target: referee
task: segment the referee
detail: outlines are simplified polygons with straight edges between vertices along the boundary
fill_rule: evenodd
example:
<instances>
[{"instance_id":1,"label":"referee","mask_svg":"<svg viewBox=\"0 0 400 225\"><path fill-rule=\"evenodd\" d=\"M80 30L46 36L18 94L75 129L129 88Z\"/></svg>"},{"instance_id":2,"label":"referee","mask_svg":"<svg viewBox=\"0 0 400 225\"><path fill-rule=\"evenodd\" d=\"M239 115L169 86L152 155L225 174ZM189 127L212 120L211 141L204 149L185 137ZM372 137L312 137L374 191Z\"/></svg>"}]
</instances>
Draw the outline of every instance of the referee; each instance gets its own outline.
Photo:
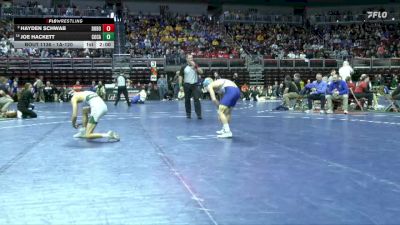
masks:
<instances>
[{"instance_id":1,"label":"referee","mask_svg":"<svg viewBox=\"0 0 400 225\"><path fill-rule=\"evenodd\" d=\"M127 89L126 84L126 78L123 73L120 73L117 78L117 86L118 88L117 97L114 105L116 106L117 105L120 98L121 93L123 93L126 101L127 101L128 106L131 106L131 103L130 103Z\"/></svg>"},{"instance_id":2,"label":"referee","mask_svg":"<svg viewBox=\"0 0 400 225\"><path fill-rule=\"evenodd\" d=\"M187 64L181 68L180 72L179 83L180 87L182 87L182 81L183 85L185 97L185 102L186 116L189 120L191 117L191 99L193 96L195 110L198 119L202 119L201 106L199 98L200 96L200 91L197 85L198 81L198 75L203 74L203 70L194 62L192 54L187 54L186 58Z\"/></svg>"}]
</instances>

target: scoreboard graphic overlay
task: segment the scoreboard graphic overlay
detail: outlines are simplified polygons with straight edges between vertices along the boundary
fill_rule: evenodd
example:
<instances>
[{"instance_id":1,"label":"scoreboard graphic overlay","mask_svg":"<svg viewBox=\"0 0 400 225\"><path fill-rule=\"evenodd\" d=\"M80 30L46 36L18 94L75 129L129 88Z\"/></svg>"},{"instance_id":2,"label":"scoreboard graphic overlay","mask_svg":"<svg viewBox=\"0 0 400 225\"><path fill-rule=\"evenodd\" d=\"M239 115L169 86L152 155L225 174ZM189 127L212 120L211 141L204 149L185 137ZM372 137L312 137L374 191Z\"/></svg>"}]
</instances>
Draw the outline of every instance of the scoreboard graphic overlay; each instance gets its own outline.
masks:
<instances>
[{"instance_id":1,"label":"scoreboard graphic overlay","mask_svg":"<svg viewBox=\"0 0 400 225\"><path fill-rule=\"evenodd\" d=\"M114 33L115 29L114 20L111 18L14 18L14 41L13 43L15 48L58 48L62 49L69 48L110 49L114 48Z\"/></svg>"}]
</instances>

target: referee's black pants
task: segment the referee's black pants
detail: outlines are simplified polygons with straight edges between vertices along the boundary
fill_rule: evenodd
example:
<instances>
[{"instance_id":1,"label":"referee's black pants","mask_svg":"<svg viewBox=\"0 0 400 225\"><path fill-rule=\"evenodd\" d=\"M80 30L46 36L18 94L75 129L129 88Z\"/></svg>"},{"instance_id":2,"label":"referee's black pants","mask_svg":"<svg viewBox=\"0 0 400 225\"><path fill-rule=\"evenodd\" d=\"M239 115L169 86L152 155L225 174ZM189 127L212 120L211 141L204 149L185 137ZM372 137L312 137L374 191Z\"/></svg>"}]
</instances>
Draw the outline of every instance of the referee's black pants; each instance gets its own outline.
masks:
<instances>
[{"instance_id":1,"label":"referee's black pants","mask_svg":"<svg viewBox=\"0 0 400 225\"><path fill-rule=\"evenodd\" d=\"M192 96L194 100L194 105L196 114L198 118L202 118L201 110L201 106L199 98L200 96L200 92L198 87L197 84L194 84L184 83L185 104L186 113L187 117L191 117L191 100Z\"/></svg>"},{"instance_id":2,"label":"referee's black pants","mask_svg":"<svg viewBox=\"0 0 400 225\"><path fill-rule=\"evenodd\" d=\"M120 86L122 87L118 87L117 97L116 98L115 105L117 105L120 99L120 97L121 93L125 95L124 96L127 102L128 106L130 106L130 103L128 93L126 86Z\"/></svg>"}]
</instances>

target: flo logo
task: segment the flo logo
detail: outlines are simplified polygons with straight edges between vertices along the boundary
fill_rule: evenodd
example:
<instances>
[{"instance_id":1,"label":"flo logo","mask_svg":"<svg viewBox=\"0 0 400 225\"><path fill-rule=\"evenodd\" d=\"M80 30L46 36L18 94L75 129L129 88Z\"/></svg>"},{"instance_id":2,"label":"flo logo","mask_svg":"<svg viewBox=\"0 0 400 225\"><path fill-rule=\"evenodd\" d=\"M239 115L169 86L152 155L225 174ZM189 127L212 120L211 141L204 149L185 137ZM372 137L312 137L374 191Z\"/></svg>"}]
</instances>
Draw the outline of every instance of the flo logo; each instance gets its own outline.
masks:
<instances>
[{"instance_id":1,"label":"flo logo","mask_svg":"<svg viewBox=\"0 0 400 225\"><path fill-rule=\"evenodd\" d=\"M375 19L377 18L382 19L386 19L388 15L389 14L385 11L382 12L378 11L367 11L368 19Z\"/></svg>"}]
</instances>

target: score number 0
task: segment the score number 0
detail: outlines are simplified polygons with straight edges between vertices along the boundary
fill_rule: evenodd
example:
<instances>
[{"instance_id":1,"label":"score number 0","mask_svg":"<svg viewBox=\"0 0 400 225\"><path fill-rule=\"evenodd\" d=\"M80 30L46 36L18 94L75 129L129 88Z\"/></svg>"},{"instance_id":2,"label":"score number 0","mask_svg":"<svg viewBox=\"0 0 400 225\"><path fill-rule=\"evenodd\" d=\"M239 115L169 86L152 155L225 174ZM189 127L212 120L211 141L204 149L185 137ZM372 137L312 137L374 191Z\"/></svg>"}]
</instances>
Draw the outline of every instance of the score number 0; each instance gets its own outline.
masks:
<instances>
[{"instance_id":1,"label":"score number 0","mask_svg":"<svg viewBox=\"0 0 400 225\"><path fill-rule=\"evenodd\" d=\"M103 32L114 32L115 28L114 24L105 24L101 25L103 26Z\"/></svg>"}]
</instances>

